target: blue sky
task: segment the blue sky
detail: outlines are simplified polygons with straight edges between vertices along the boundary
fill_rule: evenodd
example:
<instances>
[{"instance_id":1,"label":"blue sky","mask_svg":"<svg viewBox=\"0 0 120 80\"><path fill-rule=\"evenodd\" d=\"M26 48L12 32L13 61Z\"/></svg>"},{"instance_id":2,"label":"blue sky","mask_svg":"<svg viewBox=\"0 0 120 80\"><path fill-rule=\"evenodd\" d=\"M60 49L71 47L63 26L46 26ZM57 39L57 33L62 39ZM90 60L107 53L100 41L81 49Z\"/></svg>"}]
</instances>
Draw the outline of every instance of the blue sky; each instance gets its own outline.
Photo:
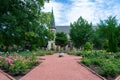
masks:
<instances>
[{"instance_id":1,"label":"blue sky","mask_svg":"<svg viewBox=\"0 0 120 80\"><path fill-rule=\"evenodd\" d=\"M89 22L92 22L94 25L100 22L98 21L101 20L107 19L108 16L116 16L116 17L120 23L120 0L52 0L48 3L45 3L45 5L43 11L48 12L50 12L52 8L53 7L55 19L56 25L70 25L68 24L75 22L73 21L77 21L77 19L81 16Z\"/></svg>"}]
</instances>

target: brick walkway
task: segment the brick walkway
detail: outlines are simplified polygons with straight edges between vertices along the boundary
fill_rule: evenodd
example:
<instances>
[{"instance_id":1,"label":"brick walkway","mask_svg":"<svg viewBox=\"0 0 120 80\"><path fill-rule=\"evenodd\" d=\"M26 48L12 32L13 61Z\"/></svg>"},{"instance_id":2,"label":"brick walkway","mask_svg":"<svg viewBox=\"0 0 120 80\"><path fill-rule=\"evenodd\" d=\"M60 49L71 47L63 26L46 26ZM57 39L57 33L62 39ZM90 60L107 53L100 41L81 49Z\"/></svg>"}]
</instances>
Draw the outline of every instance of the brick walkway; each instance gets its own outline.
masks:
<instances>
[{"instance_id":1,"label":"brick walkway","mask_svg":"<svg viewBox=\"0 0 120 80\"><path fill-rule=\"evenodd\" d=\"M12 80L9 78L0 71L0 80Z\"/></svg>"},{"instance_id":2,"label":"brick walkway","mask_svg":"<svg viewBox=\"0 0 120 80\"><path fill-rule=\"evenodd\" d=\"M80 60L80 57L73 56L67 55L65 53L64 57L59 58L58 55L59 54L55 54L51 56L45 56L41 58L45 58L47 60L43 60L43 62L29 73L19 80L102 80L101 78L97 76L81 65L76 62Z\"/></svg>"}]
</instances>

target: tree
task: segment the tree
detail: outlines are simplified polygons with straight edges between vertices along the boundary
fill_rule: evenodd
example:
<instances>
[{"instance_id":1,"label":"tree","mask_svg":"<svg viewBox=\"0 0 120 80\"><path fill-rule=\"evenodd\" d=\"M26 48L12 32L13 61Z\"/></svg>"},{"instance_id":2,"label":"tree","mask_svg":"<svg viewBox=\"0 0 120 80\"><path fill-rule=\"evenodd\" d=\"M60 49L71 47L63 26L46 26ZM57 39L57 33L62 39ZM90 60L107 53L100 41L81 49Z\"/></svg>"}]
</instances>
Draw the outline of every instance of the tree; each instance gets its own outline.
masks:
<instances>
[{"instance_id":1,"label":"tree","mask_svg":"<svg viewBox=\"0 0 120 80\"><path fill-rule=\"evenodd\" d=\"M45 31L47 31L45 24L47 25L48 23L46 22L42 23L42 20L40 18L44 17L45 18L49 18L45 16L41 16L42 14L41 15L41 10L44 5L44 3L50 1L48 0L2 0L2 1L0 0L0 30L1 36L0 41L2 41L1 44L6 46L7 47L14 45L14 44L20 46L24 46L25 42L29 40L30 41L32 42L29 43L32 43L36 41L32 41L34 40L39 40L37 41L36 42L41 41L40 40L41 39L45 39L45 36L49 34ZM44 36L42 35L43 33L47 33ZM42 33L41 32L42 30ZM30 38L27 38L28 37Z\"/></svg>"},{"instance_id":2,"label":"tree","mask_svg":"<svg viewBox=\"0 0 120 80\"><path fill-rule=\"evenodd\" d=\"M120 23L116 29L116 33L115 33L117 37L118 46L120 49Z\"/></svg>"},{"instance_id":3,"label":"tree","mask_svg":"<svg viewBox=\"0 0 120 80\"><path fill-rule=\"evenodd\" d=\"M108 28L109 33L108 33L109 47L109 51L112 52L117 52L117 36L115 35L116 27L118 26L117 23L116 17L113 17L112 16L108 17L108 19L106 21Z\"/></svg>"},{"instance_id":4,"label":"tree","mask_svg":"<svg viewBox=\"0 0 120 80\"><path fill-rule=\"evenodd\" d=\"M109 41L107 40L105 40L103 46L103 48L107 51L108 51L109 45Z\"/></svg>"},{"instance_id":5,"label":"tree","mask_svg":"<svg viewBox=\"0 0 120 80\"><path fill-rule=\"evenodd\" d=\"M70 32L70 36L73 43L76 48L79 48L84 45L87 41L91 41L91 37L93 32L92 25L93 24L89 24L88 21L87 21L81 17L77 20L77 21L72 24L70 24L71 29Z\"/></svg>"},{"instance_id":6,"label":"tree","mask_svg":"<svg viewBox=\"0 0 120 80\"><path fill-rule=\"evenodd\" d=\"M100 24L98 24L99 28L98 30L99 32L99 36L100 34L99 38L103 39L104 42L107 38L108 42L108 50L111 52L117 52L117 35L116 37L117 33L116 35L116 30L118 26L118 24L116 18L117 17L115 17L109 16L111 17L107 17L109 18L103 21L102 20Z\"/></svg>"},{"instance_id":7,"label":"tree","mask_svg":"<svg viewBox=\"0 0 120 80\"><path fill-rule=\"evenodd\" d=\"M93 47L96 49L102 49L102 47L103 39L100 37L98 29L96 28L93 33L92 39Z\"/></svg>"},{"instance_id":8,"label":"tree","mask_svg":"<svg viewBox=\"0 0 120 80\"><path fill-rule=\"evenodd\" d=\"M62 47L66 46L68 41L67 42L67 37L65 33L61 32L60 33L56 33L55 44L61 46Z\"/></svg>"},{"instance_id":9,"label":"tree","mask_svg":"<svg viewBox=\"0 0 120 80\"><path fill-rule=\"evenodd\" d=\"M91 43L90 42L86 42L84 48L85 51L92 51L93 47Z\"/></svg>"}]
</instances>

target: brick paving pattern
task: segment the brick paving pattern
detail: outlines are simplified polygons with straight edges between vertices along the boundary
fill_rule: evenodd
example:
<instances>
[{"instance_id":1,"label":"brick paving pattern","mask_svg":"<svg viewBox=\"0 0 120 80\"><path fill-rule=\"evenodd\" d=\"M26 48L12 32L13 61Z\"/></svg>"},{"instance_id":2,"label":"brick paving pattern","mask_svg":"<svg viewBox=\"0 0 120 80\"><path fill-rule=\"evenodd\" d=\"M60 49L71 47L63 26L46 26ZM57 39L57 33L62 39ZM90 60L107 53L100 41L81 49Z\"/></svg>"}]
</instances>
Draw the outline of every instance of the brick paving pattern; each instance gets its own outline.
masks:
<instances>
[{"instance_id":1,"label":"brick paving pattern","mask_svg":"<svg viewBox=\"0 0 120 80\"><path fill-rule=\"evenodd\" d=\"M102 80L101 78L97 76L81 65L76 62L78 61L82 58L80 57L72 56L65 54L64 57L58 57L58 54L55 54L51 56L45 56L41 58L43 58L46 60L42 60L44 61L38 66L26 75L19 80Z\"/></svg>"}]
</instances>

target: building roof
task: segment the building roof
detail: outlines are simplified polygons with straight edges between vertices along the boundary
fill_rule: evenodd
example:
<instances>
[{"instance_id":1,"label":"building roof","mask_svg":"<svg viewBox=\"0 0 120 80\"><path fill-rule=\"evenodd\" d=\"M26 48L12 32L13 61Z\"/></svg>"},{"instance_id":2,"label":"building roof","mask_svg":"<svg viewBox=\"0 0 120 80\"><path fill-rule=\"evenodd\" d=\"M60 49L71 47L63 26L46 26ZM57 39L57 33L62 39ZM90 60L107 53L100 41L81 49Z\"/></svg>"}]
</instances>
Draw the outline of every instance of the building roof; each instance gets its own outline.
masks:
<instances>
[{"instance_id":1,"label":"building roof","mask_svg":"<svg viewBox=\"0 0 120 80\"><path fill-rule=\"evenodd\" d=\"M70 26L56 26L56 32L65 32L63 33L69 34L70 30Z\"/></svg>"}]
</instances>

